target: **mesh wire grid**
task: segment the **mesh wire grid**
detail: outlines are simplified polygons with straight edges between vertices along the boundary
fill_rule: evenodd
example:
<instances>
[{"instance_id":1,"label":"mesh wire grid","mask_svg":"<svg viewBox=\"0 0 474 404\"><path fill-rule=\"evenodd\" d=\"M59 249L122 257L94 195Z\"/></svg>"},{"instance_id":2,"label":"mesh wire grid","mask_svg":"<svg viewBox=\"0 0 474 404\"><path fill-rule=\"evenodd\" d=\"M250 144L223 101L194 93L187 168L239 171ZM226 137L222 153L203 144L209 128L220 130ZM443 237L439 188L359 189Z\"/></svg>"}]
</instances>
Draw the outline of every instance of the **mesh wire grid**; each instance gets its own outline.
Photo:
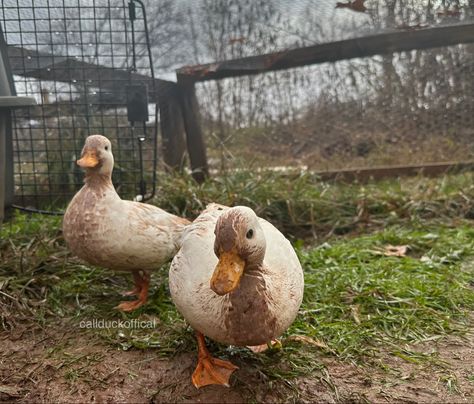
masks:
<instances>
[{"instance_id":1,"label":"mesh wire grid","mask_svg":"<svg viewBox=\"0 0 474 404\"><path fill-rule=\"evenodd\" d=\"M106 0L74 1L39 1L3 1L0 14L17 94L35 97L38 106L13 112L13 125L15 203L24 207L50 209L63 206L83 183L83 173L75 164L87 136L91 134L103 134L111 139L116 160L113 179L119 194L129 198L141 193L140 184L142 173L140 165L139 146L143 148L142 157L145 175L151 178L156 162L156 120L154 116L154 103L149 106L151 118L147 124L136 122L133 129L127 119L126 100L127 86L146 82L152 98L154 93L153 71L147 53L146 28L141 7L135 9L136 20L131 22L128 3Z\"/></svg>"},{"instance_id":2,"label":"mesh wire grid","mask_svg":"<svg viewBox=\"0 0 474 404\"><path fill-rule=\"evenodd\" d=\"M256 167L271 167L275 169L300 168L318 171L365 167L467 161L474 157L474 48L472 44L398 53L387 56L376 56L311 66L257 76L232 78L197 84L198 94L204 115L210 166L218 170L252 164Z\"/></svg>"}]
</instances>

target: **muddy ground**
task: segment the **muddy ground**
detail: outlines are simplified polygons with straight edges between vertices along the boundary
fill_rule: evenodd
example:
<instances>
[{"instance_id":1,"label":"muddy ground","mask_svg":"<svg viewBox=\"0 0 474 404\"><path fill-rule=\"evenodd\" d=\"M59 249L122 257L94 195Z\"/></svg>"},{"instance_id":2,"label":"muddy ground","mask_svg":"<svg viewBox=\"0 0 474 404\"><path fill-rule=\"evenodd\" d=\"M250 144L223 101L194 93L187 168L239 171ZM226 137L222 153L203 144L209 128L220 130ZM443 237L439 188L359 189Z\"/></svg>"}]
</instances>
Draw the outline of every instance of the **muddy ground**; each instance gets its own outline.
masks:
<instances>
[{"instance_id":1,"label":"muddy ground","mask_svg":"<svg viewBox=\"0 0 474 404\"><path fill-rule=\"evenodd\" d=\"M247 363L236 363L240 368L232 377L231 387L209 386L198 390L191 383L191 374L195 366L196 352L187 352L171 358L163 358L152 348L142 350L134 349L124 351L112 346L93 333L75 328L67 323L45 328L34 326L20 326L11 331L0 334L0 400L24 402L98 402L102 403L127 402L320 402L474 402L474 336L453 337L409 347L437 360L435 364L425 360L417 364L400 357L386 356L378 360L384 366L356 366L322 353L315 358L323 365L323 371L292 379L288 382L271 380Z\"/></svg>"}]
</instances>

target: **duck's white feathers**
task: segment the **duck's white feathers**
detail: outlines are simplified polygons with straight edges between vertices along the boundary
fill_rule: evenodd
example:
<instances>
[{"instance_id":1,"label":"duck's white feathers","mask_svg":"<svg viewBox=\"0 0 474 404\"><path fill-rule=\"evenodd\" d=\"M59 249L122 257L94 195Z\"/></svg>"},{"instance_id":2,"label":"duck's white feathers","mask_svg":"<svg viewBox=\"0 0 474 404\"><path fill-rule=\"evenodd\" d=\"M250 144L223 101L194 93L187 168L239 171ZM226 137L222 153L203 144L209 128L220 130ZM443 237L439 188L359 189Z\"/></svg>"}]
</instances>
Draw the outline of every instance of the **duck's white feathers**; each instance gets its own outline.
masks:
<instances>
[{"instance_id":1,"label":"duck's white feathers","mask_svg":"<svg viewBox=\"0 0 474 404\"><path fill-rule=\"evenodd\" d=\"M116 270L150 270L159 268L162 264L171 259L179 248L183 229L189 222L152 205L123 200L119 197L110 181L106 179L85 185L74 197L68 207L64 217L63 226L63 234L70 249L73 253L91 264L105 267Z\"/></svg>"},{"instance_id":2,"label":"duck's white feathers","mask_svg":"<svg viewBox=\"0 0 474 404\"><path fill-rule=\"evenodd\" d=\"M291 325L297 313L302 300L304 283L302 269L295 252L288 240L270 223L260 218L259 222L263 230L267 245L262 271L255 273L244 272L238 288L227 295L219 296L210 287L210 279L218 261L214 251L214 231L217 219L228 208L212 203L184 232L182 246L172 262L169 278L171 296L178 309L194 329L221 343L236 345L259 345L277 337Z\"/></svg>"}]
</instances>

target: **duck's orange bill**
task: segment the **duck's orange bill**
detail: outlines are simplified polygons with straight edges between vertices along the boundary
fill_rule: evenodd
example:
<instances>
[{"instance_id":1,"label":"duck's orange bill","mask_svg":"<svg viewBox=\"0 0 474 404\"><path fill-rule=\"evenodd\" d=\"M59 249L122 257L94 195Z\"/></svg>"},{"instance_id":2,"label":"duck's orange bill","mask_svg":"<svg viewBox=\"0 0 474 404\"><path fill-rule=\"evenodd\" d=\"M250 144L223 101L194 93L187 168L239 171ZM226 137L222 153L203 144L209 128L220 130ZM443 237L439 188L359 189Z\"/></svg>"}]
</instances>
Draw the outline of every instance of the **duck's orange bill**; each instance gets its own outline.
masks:
<instances>
[{"instance_id":1,"label":"duck's orange bill","mask_svg":"<svg viewBox=\"0 0 474 404\"><path fill-rule=\"evenodd\" d=\"M95 152L90 151L86 151L81 158L76 162L80 167L85 168L91 168L96 167L99 163L99 161Z\"/></svg>"},{"instance_id":2,"label":"duck's orange bill","mask_svg":"<svg viewBox=\"0 0 474 404\"><path fill-rule=\"evenodd\" d=\"M219 295L224 295L232 291L237 288L245 267L245 261L241 258L239 256L236 251L233 250L229 252L222 252L220 255L219 261L214 271L210 284L212 290Z\"/></svg>"}]
</instances>

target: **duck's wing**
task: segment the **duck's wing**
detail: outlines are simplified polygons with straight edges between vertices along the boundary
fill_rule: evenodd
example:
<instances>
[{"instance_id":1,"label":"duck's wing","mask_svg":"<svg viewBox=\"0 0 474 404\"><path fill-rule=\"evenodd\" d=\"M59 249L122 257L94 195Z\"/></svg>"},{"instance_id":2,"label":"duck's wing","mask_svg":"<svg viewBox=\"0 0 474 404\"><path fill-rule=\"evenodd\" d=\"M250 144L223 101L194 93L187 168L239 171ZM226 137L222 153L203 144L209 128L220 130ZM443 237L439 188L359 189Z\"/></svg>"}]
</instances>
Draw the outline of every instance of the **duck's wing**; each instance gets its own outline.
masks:
<instances>
[{"instance_id":1,"label":"duck's wing","mask_svg":"<svg viewBox=\"0 0 474 404\"><path fill-rule=\"evenodd\" d=\"M302 302L304 286L304 279L302 267L295 251L291 244L279 230L266 220L260 218L259 220L265 235L266 241L266 252L264 260L264 265L269 274L267 281L275 308L281 313L279 317L282 329L286 329L293 321Z\"/></svg>"},{"instance_id":2,"label":"duck's wing","mask_svg":"<svg viewBox=\"0 0 474 404\"><path fill-rule=\"evenodd\" d=\"M105 239L102 245L112 252L114 262L109 265L118 269L123 268L133 268L149 270L155 269L171 259L178 250L180 246L181 237L185 228L190 222L186 219L180 218L152 205L122 200L106 207L107 212L103 213L109 217L105 222L103 231Z\"/></svg>"},{"instance_id":3,"label":"duck's wing","mask_svg":"<svg viewBox=\"0 0 474 404\"><path fill-rule=\"evenodd\" d=\"M178 231L180 234L186 226L190 224L189 220L169 213L162 209L153 205L136 202L126 201L122 201L127 205L127 209L123 209L128 213L128 219L134 226L138 226L140 228L147 228L152 227L161 228L165 227L172 231Z\"/></svg>"}]
</instances>

